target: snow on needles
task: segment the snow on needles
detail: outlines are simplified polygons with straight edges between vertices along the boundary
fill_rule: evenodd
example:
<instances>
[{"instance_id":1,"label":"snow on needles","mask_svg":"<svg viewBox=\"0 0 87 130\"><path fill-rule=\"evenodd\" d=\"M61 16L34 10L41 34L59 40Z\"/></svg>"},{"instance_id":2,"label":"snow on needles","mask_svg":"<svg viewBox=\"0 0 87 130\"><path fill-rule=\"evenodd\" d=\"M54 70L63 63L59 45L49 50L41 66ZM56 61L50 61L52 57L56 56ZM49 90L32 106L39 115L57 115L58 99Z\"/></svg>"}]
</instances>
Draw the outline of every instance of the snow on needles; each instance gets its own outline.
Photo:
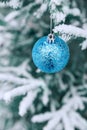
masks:
<instances>
[{"instance_id":1,"label":"snow on needles","mask_svg":"<svg viewBox=\"0 0 87 130\"><path fill-rule=\"evenodd\" d=\"M75 128L79 129L80 128L82 130L86 130L87 128L87 121L75 110L77 110L82 106L79 106L80 104L79 105L78 103L78 98L77 96L76 96L72 98L67 102L69 103L67 103L61 108L55 112L50 112L41 114L34 116L33 115L32 122L36 123L40 123L48 120L48 121L47 125L42 129L45 130L52 130L56 128L56 126L59 130L58 126L60 127L62 124L63 122L63 126L64 130L74 130ZM76 103L78 106L79 107L75 108L74 107ZM62 130L62 128L60 129Z\"/></svg>"},{"instance_id":2,"label":"snow on needles","mask_svg":"<svg viewBox=\"0 0 87 130\"><path fill-rule=\"evenodd\" d=\"M13 89L8 91L4 94L3 99L7 102L11 101L11 99L17 96L24 95L29 91L33 89L37 89L39 86L43 86L43 82L38 81L40 82L37 81L39 80L30 80L30 82L27 82L27 84ZM29 80L29 79L28 78L28 80Z\"/></svg>"},{"instance_id":3,"label":"snow on needles","mask_svg":"<svg viewBox=\"0 0 87 130\"><path fill-rule=\"evenodd\" d=\"M76 27L72 25L67 25L64 24L57 26L54 28L54 32L56 33L60 33L58 34L61 35L64 40L66 41L72 38L73 37L77 38L78 37L84 38L85 40L82 44L81 42L82 50L83 50L87 48L87 31L78 27ZM67 38L67 36L68 36L68 37Z\"/></svg>"},{"instance_id":4,"label":"snow on needles","mask_svg":"<svg viewBox=\"0 0 87 130\"><path fill-rule=\"evenodd\" d=\"M19 115L24 116L26 113L28 109L29 111L30 106L34 103L33 102L37 96L38 91L32 91L28 92L28 93L26 97L24 97L19 106Z\"/></svg>"},{"instance_id":5,"label":"snow on needles","mask_svg":"<svg viewBox=\"0 0 87 130\"><path fill-rule=\"evenodd\" d=\"M19 0L9 0L11 1L4 2L0 2L0 6L3 7L1 6L5 7L6 6L14 8L14 9L19 8L22 6L22 2Z\"/></svg>"},{"instance_id":6,"label":"snow on needles","mask_svg":"<svg viewBox=\"0 0 87 130\"><path fill-rule=\"evenodd\" d=\"M72 25L67 25L63 24L58 26L57 25L54 29L54 32L57 33L58 32L64 34L68 35L66 34L68 34L72 36L72 35L76 37L80 37L87 38L87 31L84 30L80 28L76 27Z\"/></svg>"}]
</instances>

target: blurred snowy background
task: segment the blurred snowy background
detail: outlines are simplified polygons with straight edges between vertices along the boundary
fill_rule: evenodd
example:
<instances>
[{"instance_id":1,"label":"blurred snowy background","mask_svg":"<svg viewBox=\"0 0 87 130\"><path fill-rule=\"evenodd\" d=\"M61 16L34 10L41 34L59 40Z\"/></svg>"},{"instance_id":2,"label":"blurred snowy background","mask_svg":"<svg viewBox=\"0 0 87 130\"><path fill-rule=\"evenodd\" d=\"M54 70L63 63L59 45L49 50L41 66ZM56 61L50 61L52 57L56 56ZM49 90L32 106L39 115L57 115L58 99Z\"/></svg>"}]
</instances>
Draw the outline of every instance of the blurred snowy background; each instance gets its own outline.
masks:
<instances>
[{"instance_id":1,"label":"blurred snowy background","mask_svg":"<svg viewBox=\"0 0 87 130\"><path fill-rule=\"evenodd\" d=\"M87 130L87 48L87 0L0 0L0 130L61 130ZM36 41L41 37L49 34L50 20L50 13L53 17L54 29L55 34L59 36L65 40L68 44L70 49L70 59L69 63L66 68L62 71L58 73L54 74L46 74L38 70L33 63L31 55L32 48Z\"/></svg>"}]
</instances>

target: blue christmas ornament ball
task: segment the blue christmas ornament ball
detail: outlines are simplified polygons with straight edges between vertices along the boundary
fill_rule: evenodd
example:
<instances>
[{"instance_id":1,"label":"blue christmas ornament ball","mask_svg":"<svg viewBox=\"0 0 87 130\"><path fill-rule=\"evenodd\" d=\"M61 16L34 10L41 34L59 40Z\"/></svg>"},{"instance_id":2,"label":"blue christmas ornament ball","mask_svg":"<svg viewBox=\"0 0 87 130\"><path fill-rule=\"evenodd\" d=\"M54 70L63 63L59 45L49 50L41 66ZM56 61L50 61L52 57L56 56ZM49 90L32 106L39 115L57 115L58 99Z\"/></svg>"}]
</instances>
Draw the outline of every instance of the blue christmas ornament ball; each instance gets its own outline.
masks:
<instances>
[{"instance_id":1,"label":"blue christmas ornament ball","mask_svg":"<svg viewBox=\"0 0 87 130\"><path fill-rule=\"evenodd\" d=\"M38 40L35 44L32 51L32 56L34 64L42 71L46 73L55 73L60 71L67 65L70 55L68 46L62 39L57 36L53 36L53 34L49 34L51 35L45 36L43 37Z\"/></svg>"}]
</instances>

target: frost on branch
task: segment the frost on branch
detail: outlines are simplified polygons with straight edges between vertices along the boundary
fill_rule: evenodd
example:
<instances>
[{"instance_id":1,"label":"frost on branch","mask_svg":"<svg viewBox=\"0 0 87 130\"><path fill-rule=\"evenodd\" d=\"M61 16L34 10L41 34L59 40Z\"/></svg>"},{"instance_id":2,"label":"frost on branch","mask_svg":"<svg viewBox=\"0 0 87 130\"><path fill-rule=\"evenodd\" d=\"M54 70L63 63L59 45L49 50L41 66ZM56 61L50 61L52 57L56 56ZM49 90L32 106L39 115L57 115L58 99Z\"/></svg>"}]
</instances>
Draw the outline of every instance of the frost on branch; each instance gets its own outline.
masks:
<instances>
[{"instance_id":1,"label":"frost on branch","mask_svg":"<svg viewBox=\"0 0 87 130\"><path fill-rule=\"evenodd\" d=\"M18 67L6 67L5 70L2 66L0 69L0 81L1 81L3 85L5 81L6 83L7 84L3 86L7 88L4 91L3 88L0 92L0 100L4 100L8 103L10 103L13 99L14 101L14 98L18 96L22 96L23 95L24 97L22 101L20 102L19 109L19 114L20 116L24 116L27 112L32 107L33 103L33 102L38 95L37 94L39 91L41 87L43 91L43 92L40 98L41 98L42 103L46 106L47 105L49 101L49 97L50 93L49 89L47 88L45 83L44 80L43 80L39 78L40 79L35 79L27 73L26 69L27 65L26 63L28 62L25 62L18 66L20 67L16 68ZM14 88L10 87L10 85L11 87L13 83L15 87ZM21 78L20 75L24 76L24 78ZM4 75L4 72L8 72L6 73ZM8 86L9 84L9 88ZM27 97L26 95L27 93Z\"/></svg>"},{"instance_id":2,"label":"frost on branch","mask_svg":"<svg viewBox=\"0 0 87 130\"><path fill-rule=\"evenodd\" d=\"M66 35L70 35L72 37L79 37L86 38L87 36L87 32L84 30L80 28L76 27L72 25L67 25L64 24L57 26L54 28L54 32L57 33L57 32L62 35L65 34Z\"/></svg>"},{"instance_id":3,"label":"frost on branch","mask_svg":"<svg viewBox=\"0 0 87 130\"><path fill-rule=\"evenodd\" d=\"M8 91L3 95L3 99L7 102L11 100L11 98L13 98L17 96L24 95L29 91L33 89L35 89L41 86L43 87L45 85L43 81L39 82L41 81L38 82L38 80L30 80L29 82L29 78L28 80L25 81L27 82L23 82L24 84L24 85L13 89ZM21 81L23 79L20 79L20 83ZM11 76L10 75L10 77L11 77ZM5 78L4 79L5 81ZM14 78L13 79L14 81ZM9 79L8 80L9 82Z\"/></svg>"},{"instance_id":4,"label":"frost on branch","mask_svg":"<svg viewBox=\"0 0 87 130\"><path fill-rule=\"evenodd\" d=\"M76 89L73 85L71 88L72 98L69 93L70 93L70 91L65 95L62 101L63 103L62 107L54 112L53 111L44 113L37 115L33 116L32 121L32 122L37 123L45 122L48 121L47 125L42 129L45 130L51 130L55 129L58 130L56 129L65 130L75 130L76 128L80 130L84 130L87 129L87 120L80 115L80 113L78 113L78 110L82 110L82 112L85 108L84 102L87 102L87 98L86 98L84 97L85 91L84 86L82 89L80 86ZM80 91L81 88L81 93ZM83 99L85 98L85 100Z\"/></svg>"},{"instance_id":5,"label":"frost on branch","mask_svg":"<svg viewBox=\"0 0 87 130\"><path fill-rule=\"evenodd\" d=\"M8 7L11 7L15 9L16 8L20 8L22 5L22 1L18 0L9 0L11 1L7 1L3 2L5 1L1 2L0 1L0 6L6 7L4 6Z\"/></svg>"},{"instance_id":6,"label":"frost on branch","mask_svg":"<svg viewBox=\"0 0 87 130\"><path fill-rule=\"evenodd\" d=\"M75 130L75 128L83 130L87 129L87 121L81 116L80 115L77 111L78 110L82 107L79 105L82 105L78 103L78 97L74 97L72 98L64 105L62 105L64 106L57 111L55 112L50 112L34 116L33 115L32 122L36 123L40 123L46 121L48 121L47 125L42 129L45 130L51 130L56 129L56 126L59 130L60 126L64 125L63 126L63 129L61 126L61 130ZM75 107L75 103L77 106L78 107Z\"/></svg>"},{"instance_id":7,"label":"frost on branch","mask_svg":"<svg viewBox=\"0 0 87 130\"><path fill-rule=\"evenodd\" d=\"M87 31L83 29L76 27L72 25L67 25L64 24L57 26L54 28L54 32L57 33L66 41L78 38L80 38L84 39L83 43L79 44L82 46L82 50L86 49L87 47Z\"/></svg>"},{"instance_id":8,"label":"frost on branch","mask_svg":"<svg viewBox=\"0 0 87 130\"><path fill-rule=\"evenodd\" d=\"M45 4L42 4L38 10L34 13L34 16L39 19L40 19L42 15L46 12L47 8L47 4L43 3Z\"/></svg>"},{"instance_id":9,"label":"frost on branch","mask_svg":"<svg viewBox=\"0 0 87 130\"><path fill-rule=\"evenodd\" d=\"M19 115L24 116L26 114L27 110L29 110L31 106L33 103L33 102L37 96L37 92L39 91L34 91L36 90L28 92L27 96L25 97L24 97L19 106Z\"/></svg>"},{"instance_id":10,"label":"frost on branch","mask_svg":"<svg viewBox=\"0 0 87 130\"><path fill-rule=\"evenodd\" d=\"M87 49L87 39L80 44L81 46L82 51L83 50Z\"/></svg>"},{"instance_id":11,"label":"frost on branch","mask_svg":"<svg viewBox=\"0 0 87 130\"><path fill-rule=\"evenodd\" d=\"M67 3L69 3L69 0L64 0L66 1L62 0L50 0L52 1L48 2L48 4L50 11L52 17L54 21L54 24L57 25L62 22L64 23L66 19L67 16L71 15L75 17L76 15L76 17L80 17L80 13L81 14L79 9L75 7L74 8L70 8Z\"/></svg>"}]
</instances>

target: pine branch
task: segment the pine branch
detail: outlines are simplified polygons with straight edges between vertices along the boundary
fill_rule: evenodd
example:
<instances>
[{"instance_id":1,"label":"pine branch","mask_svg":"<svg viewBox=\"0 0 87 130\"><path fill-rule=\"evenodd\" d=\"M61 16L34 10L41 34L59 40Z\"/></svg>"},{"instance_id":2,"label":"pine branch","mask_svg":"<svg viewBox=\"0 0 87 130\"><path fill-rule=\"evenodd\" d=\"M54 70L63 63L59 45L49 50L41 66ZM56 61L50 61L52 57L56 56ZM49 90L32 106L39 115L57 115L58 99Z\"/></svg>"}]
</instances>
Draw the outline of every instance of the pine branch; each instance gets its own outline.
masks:
<instances>
[{"instance_id":1,"label":"pine branch","mask_svg":"<svg viewBox=\"0 0 87 130\"><path fill-rule=\"evenodd\" d=\"M9 66L11 67L7 66L9 67L0 67L0 72L2 73L6 73L4 72L8 73L12 73L18 76L22 76L26 78L32 78L32 77L27 71L27 69L31 69L28 67L28 61L30 60L25 60L24 62L17 67Z\"/></svg>"},{"instance_id":2,"label":"pine branch","mask_svg":"<svg viewBox=\"0 0 87 130\"><path fill-rule=\"evenodd\" d=\"M68 36L69 34L70 38L74 37L78 38L77 37L87 38L87 32L83 29L76 27L72 25L67 25L64 24L57 26L54 28L54 32L57 33L59 33L61 35L65 34L67 38L67 34Z\"/></svg>"},{"instance_id":3,"label":"pine branch","mask_svg":"<svg viewBox=\"0 0 87 130\"><path fill-rule=\"evenodd\" d=\"M87 39L80 44L81 46L82 51L83 50L87 49Z\"/></svg>"},{"instance_id":4,"label":"pine branch","mask_svg":"<svg viewBox=\"0 0 87 130\"><path fill-rule=\"evenodd\" d=\"M82 117L80 115L76 110L83 108L81 106L81 104L79 99L80 98L76 96L76 97L71 98L64 106L63 104L63 107L57 111L53 113L51 111L49 114L47 113L34 116L32 119L32 120L35 124L36 122L39 123L43 122L48 120L48 124L42 129L45 130L51 130L56 129L56 127L58 128L57 124L58 125L59 125L61 120L62 120L64 127L65 130L75 130L73 129L78 128L79 120L80 122L82 125L82 126L79 126L79 128L81 128L84 124L84 126L83 130L87 129L87 121ZM78 121L74 122L76 123L72 123L73 118ZM71 114L72 112L72 116Z\"/></svg>"},{"instance_id":5,"label":"pine branch","mask_svg":"<svg viewBox=\"0 0 87 130\"><path fill-rule=\"evenodd\" d=\"M87 121L79 114L77 112L71 111L69 114L70 119L69 117L70 120L71 118L72 125L76 127L75 128L83 130L87 129Z\"/></svg>"},{"instance_id":6,"label":"pine branch","mask_svg":"<svg viewBox=\"0 0 87 130\"><path fill-rule=\"evenodd\" d=\"M33 102L37 96L38 91L34 91L36 90L28 92L27 96L23 98L24 99L20 102L19 109L19 114L20 116L24 116L26 113L30 108L33 103Z\"/></svg>"},{"instance_id":7,"label":"pine branch","mask_svg":"<svg viewBox=\"0 0 87 130\"><path fill-rule=\"evenodd\" d=\"M2 99L3 99L7 102L11 101L11 99L17 96L24 95L29 91L32 90L36 89L41 86L44 87L44 82L40 81L42 82L39 81L38 83L38 80L34 80L30 79L30 82L28 78L28 81L29 82L25 83L27 84L20 87L15 88L6 92L3 96Z\"/></svg>"},{"instance_id":8,"label":"pine branch","mask_svg":"<svg viewBox=\"0 0 87 130\"><path fill-rule=\"evenodd\" d=\"M1 7L1 4L4 8L5 6L8 7L6 6L10 7L15 8L13 9L20 8L22 5L22 1L18 0L1 0L0 5Z\"/></svg>"},{"instance_id":9,"label":"pine branch","mask_svg":"<svg viewBox=\"0 0 87 130\"><path fill-rule=\"evenodd\" d=\"M67 25L64 24L57 26L54 28L54 32L60 34L58 35L62 36L62 38L66 41L73 39L80 38L84 39L84 42L80 44L82 46L82 50L86 49L87 47L87 41L86 43L87 39L87 31L86 31L83 29L70 25Z\"/></svg>"},{"instance_id":10,"label":"pine branch","mask_svg":"<svg viewBox=\"0 0 87 130\"><path fill-rule=\"evenodd\" d=\"M7 82L14 83L20 85L21 84L25 84L29 83L29 80L25 78L20 78L15 76L11 74L6 73L4 74L5 73L0 73L0 81L2 82L6 81Z\"/></svg>"},{"instance_id":11,"label":"pine branch","mask_svg":"<svg viewBox=\"0 0 87 130\"><path fill-rule=\"evenodd\" d=\"M62 118L64 127L65 130L74 130L75 128L75 126L73 126L71 121L70 120L68 116L68 114L64 113ZM71 116L71 118L72 118L72 117Z\"/></svg>"},{"instance_id":12,"label":"pine branch","mask_svg":"<svg viewBox=\"0 0 87 130\"><path fill-rule=\"evenodd\" d=\"M55 118L51 119L48 123L43 129L44 130L51 130L55 129L55 128L61 119L61 115L60 115Z\"/></svg>"}]
</instances>

